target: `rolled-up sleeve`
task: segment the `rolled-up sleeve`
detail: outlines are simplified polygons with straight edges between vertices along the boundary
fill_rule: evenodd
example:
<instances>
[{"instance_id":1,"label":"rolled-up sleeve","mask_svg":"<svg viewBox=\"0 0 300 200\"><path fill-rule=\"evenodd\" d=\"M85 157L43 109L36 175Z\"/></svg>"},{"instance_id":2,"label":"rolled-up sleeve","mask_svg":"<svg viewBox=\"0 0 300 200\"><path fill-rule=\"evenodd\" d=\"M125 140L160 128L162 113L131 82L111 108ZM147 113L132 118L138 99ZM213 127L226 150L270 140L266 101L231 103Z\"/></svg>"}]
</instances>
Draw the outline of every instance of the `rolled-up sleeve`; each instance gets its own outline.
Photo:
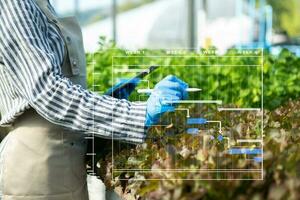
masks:
<instances>
[{"instance_id":1,"label":"rolled-up sleeve","mask_svg":"<svg viewBox=\"0 0 300 200\"><path fill-rule=\"evenodd\" d=\"M47 20L39 15L36 5L32 0L0 0L0 54L4 63L5 67L18 92L18 95L27 100L31 106L43 117L51 122L79 132L83 132L87 134L94 134L100 137L111 138L133 142L142 142L145 137L145 125L146 105L143 103L134 103L124 100L120 100L107 96L101 96L84 89L79 85L72 84L69 79L64 77L61 72L61 68L60 64L57 60L57 53L52 50L49 37L43 25Z\"/></svg>"}]
</instances>

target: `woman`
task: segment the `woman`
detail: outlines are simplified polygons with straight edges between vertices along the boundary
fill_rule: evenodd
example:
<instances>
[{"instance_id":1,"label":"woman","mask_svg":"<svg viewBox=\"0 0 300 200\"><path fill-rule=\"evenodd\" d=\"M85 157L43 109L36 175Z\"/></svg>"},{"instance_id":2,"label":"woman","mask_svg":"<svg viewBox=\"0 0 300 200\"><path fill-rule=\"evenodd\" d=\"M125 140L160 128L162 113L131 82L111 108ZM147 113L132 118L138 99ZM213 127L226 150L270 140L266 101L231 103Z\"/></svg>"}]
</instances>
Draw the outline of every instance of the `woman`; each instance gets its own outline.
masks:
<instances>
[{"instance_id":1,"label":"woman","mask_svg":"<svg viewBox=\"0 0 300 200\"><path fill-rule=\"evenodd\" d=\"M156 85L155 89L146 103L135 103L106 96L100 96L86 90L86 75L85 58L80 27L74 18L57 18L48 0L0 0L0 98L1 126L11 126L12 130L1 143L0 170L0 190L2 194L2 199L15 200L83 200L88 199L84 158L86 151L86 143L84 137L92 133L103 138L109 138L113 135L115 139L136 143L143 142L147 127L155 124L162 113L175 110L173 106L160 104L162 99L178 100L186 97L187 84L173 76L169 76Z\"/></svg>"}]
</instances>

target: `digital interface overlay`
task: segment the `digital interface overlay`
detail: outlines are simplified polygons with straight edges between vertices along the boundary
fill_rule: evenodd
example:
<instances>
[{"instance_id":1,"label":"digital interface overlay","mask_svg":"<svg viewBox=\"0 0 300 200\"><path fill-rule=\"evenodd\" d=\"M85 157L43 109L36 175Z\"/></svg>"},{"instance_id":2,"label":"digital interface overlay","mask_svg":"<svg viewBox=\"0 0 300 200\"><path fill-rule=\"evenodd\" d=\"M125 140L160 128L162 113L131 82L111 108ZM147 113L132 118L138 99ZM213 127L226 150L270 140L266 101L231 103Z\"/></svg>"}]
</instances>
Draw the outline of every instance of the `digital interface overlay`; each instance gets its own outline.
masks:
<instances>
[{"instance_id":1,"label":"digital interface overlay","mask_svg":"<svg viewBox=\"0 0 300 200\"><path fill-rule=\"evenodd\" d=\"M112 174L129 173L150 174L166 174L163 179L202 180L263 180L263 108L263 95L264 91L263 80L263 68L264 58L262 49L238 49L224 55L215 50L199 50L192 53L188 50L174 49L176 50L154 50L150 52L138 51L127 51L121 53L117 51L115 55L111 55L111 78L110 85L116 85L121 79L129 79L142 72L147 72L150 66L157 66L159 69L149 73L141 82L134 91L129 100L133 102L146 102L155 84L170 74L176 76L189 84L193 91L189 92L189 98L185 100L167 103L177 104L175 112L164 114L159 123L150 128L156 132L161 132L153 138L151 134L147 139L148 144L158 143L167 146L163 155L170 153L170 148L176 155L173 159L173 164L168 168L155 168L145 165L138 168L126 167L118 167L119 160L117 155L124 152L124 148L130 152L131 145L123 145L122 150L117 148L122 141L112 142ZM177 139L181 137L193 137L193 144L186 144L187 148L199 158L185 162L185 150L176 148L176 141L172 141L172 136ZM93 91L103 95L103 89L94 81ZM161 155L153 155L147 158L150 163L155 163ZM242 80L236 72L248 74L247 79ZM232 87L240 84L240 92L233 91ZM99 75L102 71L94 70L93 77ZM180 179L171 175L181 173ZM251 123L240 120L246 117ZM258 94L260 98L254 97L250 94ZM130 160L130 153L129 153L125 157ZM247 104L242 100L248 98ZM88 154L94 156L94 151ZM197 177L192 175L197 172ZM87 138L92 140L94 136ZM112 140L115 140L112 133Z\"/></svg>"}]
</instances>

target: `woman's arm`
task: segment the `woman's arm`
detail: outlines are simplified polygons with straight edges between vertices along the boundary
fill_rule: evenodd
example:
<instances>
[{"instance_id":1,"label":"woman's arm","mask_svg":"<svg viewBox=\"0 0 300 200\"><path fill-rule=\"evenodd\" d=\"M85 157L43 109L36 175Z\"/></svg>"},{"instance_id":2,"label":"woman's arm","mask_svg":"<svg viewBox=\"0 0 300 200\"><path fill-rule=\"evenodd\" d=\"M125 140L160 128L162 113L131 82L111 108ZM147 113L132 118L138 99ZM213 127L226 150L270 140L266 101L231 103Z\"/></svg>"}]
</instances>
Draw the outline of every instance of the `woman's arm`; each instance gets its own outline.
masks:
<instances>
[{"instance_id":1,"label":"woman's arm","mask_svg":"<svg viewBox=\"0 0 300 200\"><path fill-rule=\"evenodd\" d=\"M3 58L3 61L20 96L28 101L31 106L43 117L53 123L78 131L88 133L94 133L101 137L111 138L112 133L116 139L126 140L132 142L142 142L145 135L145 126L146 104L132 103L125 100L120 100L105 96L100 96L82 88L81 86L72 84L69 79L65 78L62 74L60 64L57 60L57 53L52 51L50 45L47 31L43 25L48 23L46 18L40 11L32 0L0 0L0 54Z\"/></svg>"}]
</instances>

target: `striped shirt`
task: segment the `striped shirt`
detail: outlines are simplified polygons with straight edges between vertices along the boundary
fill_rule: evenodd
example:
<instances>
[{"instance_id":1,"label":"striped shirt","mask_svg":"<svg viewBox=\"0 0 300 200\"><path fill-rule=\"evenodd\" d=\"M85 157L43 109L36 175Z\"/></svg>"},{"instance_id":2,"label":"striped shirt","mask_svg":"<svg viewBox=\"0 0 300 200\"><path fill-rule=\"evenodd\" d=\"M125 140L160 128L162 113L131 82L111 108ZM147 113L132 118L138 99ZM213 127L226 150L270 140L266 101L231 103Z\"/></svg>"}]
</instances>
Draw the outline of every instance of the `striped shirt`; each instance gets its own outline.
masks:
<instances>
[{"instance_id":1,"label":"striped shirt","mask_svg":"<svg viewBox=\"0 0 300 200\"><path fill-rule=\"evenodd\" d=\"M61 68L65 52L64 47L64 43L59 31L56 26L48 22L47 18L33 0L0 0L0 98L1 126L9 125L28 108L33 108L44 118L53 123L75 131L91 134L105 138L111 138L113 134L114 139L125 140L129 142L142 142L145 137L145 123L146 107L145 103L134 103L124 100L120 100L107 96L101 96L84 89L79 85L75 85L67 78L63 76Z\"/></svg>"}]
</instances>

